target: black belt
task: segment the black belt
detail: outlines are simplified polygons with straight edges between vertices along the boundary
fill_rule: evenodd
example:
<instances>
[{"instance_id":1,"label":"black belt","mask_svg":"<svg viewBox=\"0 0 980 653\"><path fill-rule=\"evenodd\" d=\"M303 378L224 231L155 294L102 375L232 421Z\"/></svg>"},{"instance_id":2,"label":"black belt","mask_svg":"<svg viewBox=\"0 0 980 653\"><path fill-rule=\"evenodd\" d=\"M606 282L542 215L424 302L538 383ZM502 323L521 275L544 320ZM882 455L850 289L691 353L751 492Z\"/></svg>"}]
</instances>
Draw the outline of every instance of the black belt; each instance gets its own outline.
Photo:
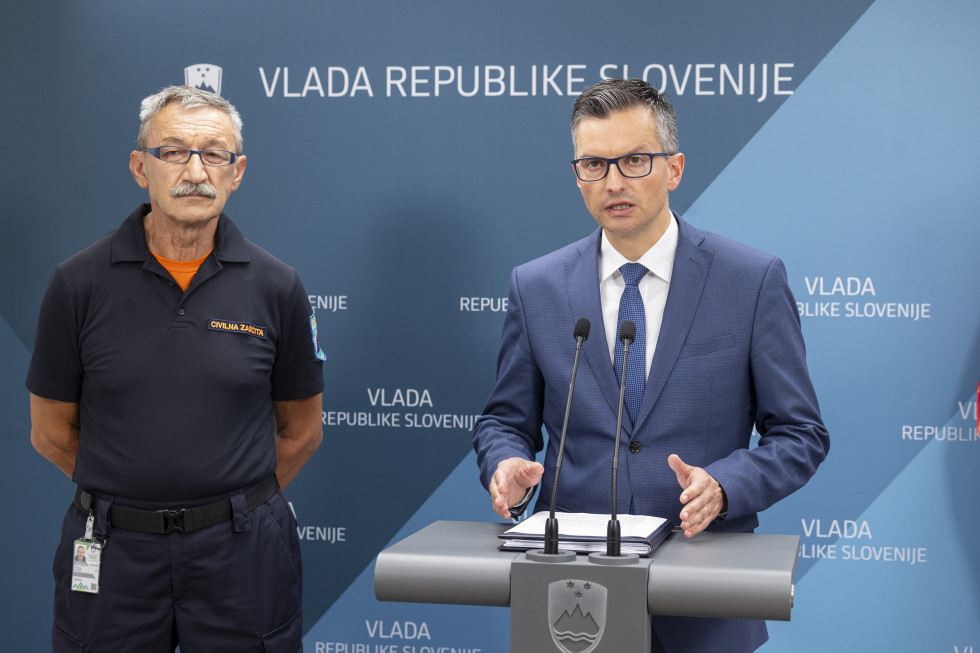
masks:
<instances>
[{"instance_id":1,"label":"black belt","mask_svg":"<svg viewBox=\"0 0 980 653\"><path fill-rule=\"evenodd\" d=\"M233 512L230 498L197 507L185 509L146 510L126 507L114 504L110 506L109 523L114 527L135 531L158 534L185 533L232 520ZM278 492L279 486L275 475L270 476L244 490L245 501L249 512L265 503ZM76 491L73 503L82 512L93 510L97 499L95 495L79 487Z\"/></svg>"}]
</instances>

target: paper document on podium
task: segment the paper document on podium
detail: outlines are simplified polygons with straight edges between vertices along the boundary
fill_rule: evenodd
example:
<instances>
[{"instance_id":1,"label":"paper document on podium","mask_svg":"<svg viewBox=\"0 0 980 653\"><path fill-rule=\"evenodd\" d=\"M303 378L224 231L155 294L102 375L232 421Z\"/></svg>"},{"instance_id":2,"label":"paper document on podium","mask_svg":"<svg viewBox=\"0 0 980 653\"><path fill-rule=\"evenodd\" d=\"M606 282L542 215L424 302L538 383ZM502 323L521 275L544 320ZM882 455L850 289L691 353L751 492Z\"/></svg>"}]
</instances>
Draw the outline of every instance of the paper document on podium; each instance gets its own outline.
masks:
<instances>
[{"instance_id":1,"label":"paper document on podium","mask_svg":"<svg viewBox=\"0 0 980 653\"><path fill-rule=\"evenodd\" d=\"M559 548L579 553L606 552L606 535L610 514L568 513L556 513L559 526ZM648 556L671 530L672 524L669 520L658 517L625 514L617 516L621 530L621 552ZM550 514L542 510L497 536L503 541L499 548L503 550L530 550L543 548L545 524Z\"/></svg>"}]
</instances>

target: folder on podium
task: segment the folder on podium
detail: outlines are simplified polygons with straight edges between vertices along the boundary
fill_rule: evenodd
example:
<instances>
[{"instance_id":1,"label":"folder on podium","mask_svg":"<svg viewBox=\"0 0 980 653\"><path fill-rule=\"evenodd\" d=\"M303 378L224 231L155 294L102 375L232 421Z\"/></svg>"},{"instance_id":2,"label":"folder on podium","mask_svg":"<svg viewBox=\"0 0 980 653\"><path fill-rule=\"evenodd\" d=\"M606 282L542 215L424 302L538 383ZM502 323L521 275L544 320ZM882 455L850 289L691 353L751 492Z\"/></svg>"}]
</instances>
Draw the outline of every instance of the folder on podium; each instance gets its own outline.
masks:
<instances>
[{"instance_id":1,"label":"folder on podium","mask_svg":"<svg viewBox=\"0 0 980 653\"><path fill-rule=\"evenodd\" d=\"M794 590L793 581L798 557L799 537L786 535L704 532L688 540L678 530L669 534L650 556L625 565L596 564L586 555L569 555L564 562L541 562L532 554L498 550L498 536L512 526L504 523L437 521L379 553L375 568L375 595L384 601L511 607L511 653L534 653L578 651L648 651L650 643L650 615L663 615L790 620Z\"/></svg>"},{"instance_id":2,"label":"folder on podium","mask_svg":"<svg viewBox=\"0 0 980 653\"><path fill-rule=\"evenodd\" d=\"M607 550L606 536L610 515L586 513L557 513L561 526L558 543L560 548L578 553L602 552ZM671 530L672 522L660 517L626 514L618 517L621 527L621 552L648 556ZM545 544L546 522L550 513L543 511L534 514L499 535L501 549L523 551L542 549Z\"/></svg>"}]
</instances>

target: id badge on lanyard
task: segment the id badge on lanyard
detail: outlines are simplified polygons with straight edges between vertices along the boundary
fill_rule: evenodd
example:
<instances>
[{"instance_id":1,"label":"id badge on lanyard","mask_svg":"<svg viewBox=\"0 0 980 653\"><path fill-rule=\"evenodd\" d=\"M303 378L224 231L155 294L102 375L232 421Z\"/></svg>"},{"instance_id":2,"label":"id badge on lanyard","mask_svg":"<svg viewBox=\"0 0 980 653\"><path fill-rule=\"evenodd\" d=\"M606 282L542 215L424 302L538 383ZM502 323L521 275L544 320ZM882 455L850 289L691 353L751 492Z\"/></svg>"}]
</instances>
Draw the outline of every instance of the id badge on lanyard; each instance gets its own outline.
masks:
<instances>
[{"instance_id":1,"label":"id badge on lanyard","mask_svg":"<svg viewBox=\"0 0 980 653\"><path fill-rule=\"evenodd\" d=\"M99 576L102 550L104 541L93 538L94 517L93 513L89 512L83 538L74 541L73 551L71 590L81 592L97 594L99 590Z\"/></svg>"}]
</instances>

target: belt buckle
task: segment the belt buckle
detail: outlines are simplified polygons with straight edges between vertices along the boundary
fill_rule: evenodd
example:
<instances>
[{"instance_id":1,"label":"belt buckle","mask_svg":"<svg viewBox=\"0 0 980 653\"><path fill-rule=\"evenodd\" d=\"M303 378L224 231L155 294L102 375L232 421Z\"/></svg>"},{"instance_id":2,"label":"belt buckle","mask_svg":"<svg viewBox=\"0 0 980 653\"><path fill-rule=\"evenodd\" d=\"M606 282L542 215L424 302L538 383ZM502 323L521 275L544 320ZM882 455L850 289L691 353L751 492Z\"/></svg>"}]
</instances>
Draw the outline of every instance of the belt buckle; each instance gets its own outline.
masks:
<instances>
[{"instance_id":1,"label":"belt buckle","mask_svg":"<svg viewBox=\"0 0 980 653\"><path fill-rule=\"evenodd\" d=\"M186 533L185 528L182 522L185 511L185 509L173 510L167 509L160 511L166 519L165 529L164 534L175 533ZM180 520L181 524L177 524L178 520Z\"/></svg>"}]
</instances>

